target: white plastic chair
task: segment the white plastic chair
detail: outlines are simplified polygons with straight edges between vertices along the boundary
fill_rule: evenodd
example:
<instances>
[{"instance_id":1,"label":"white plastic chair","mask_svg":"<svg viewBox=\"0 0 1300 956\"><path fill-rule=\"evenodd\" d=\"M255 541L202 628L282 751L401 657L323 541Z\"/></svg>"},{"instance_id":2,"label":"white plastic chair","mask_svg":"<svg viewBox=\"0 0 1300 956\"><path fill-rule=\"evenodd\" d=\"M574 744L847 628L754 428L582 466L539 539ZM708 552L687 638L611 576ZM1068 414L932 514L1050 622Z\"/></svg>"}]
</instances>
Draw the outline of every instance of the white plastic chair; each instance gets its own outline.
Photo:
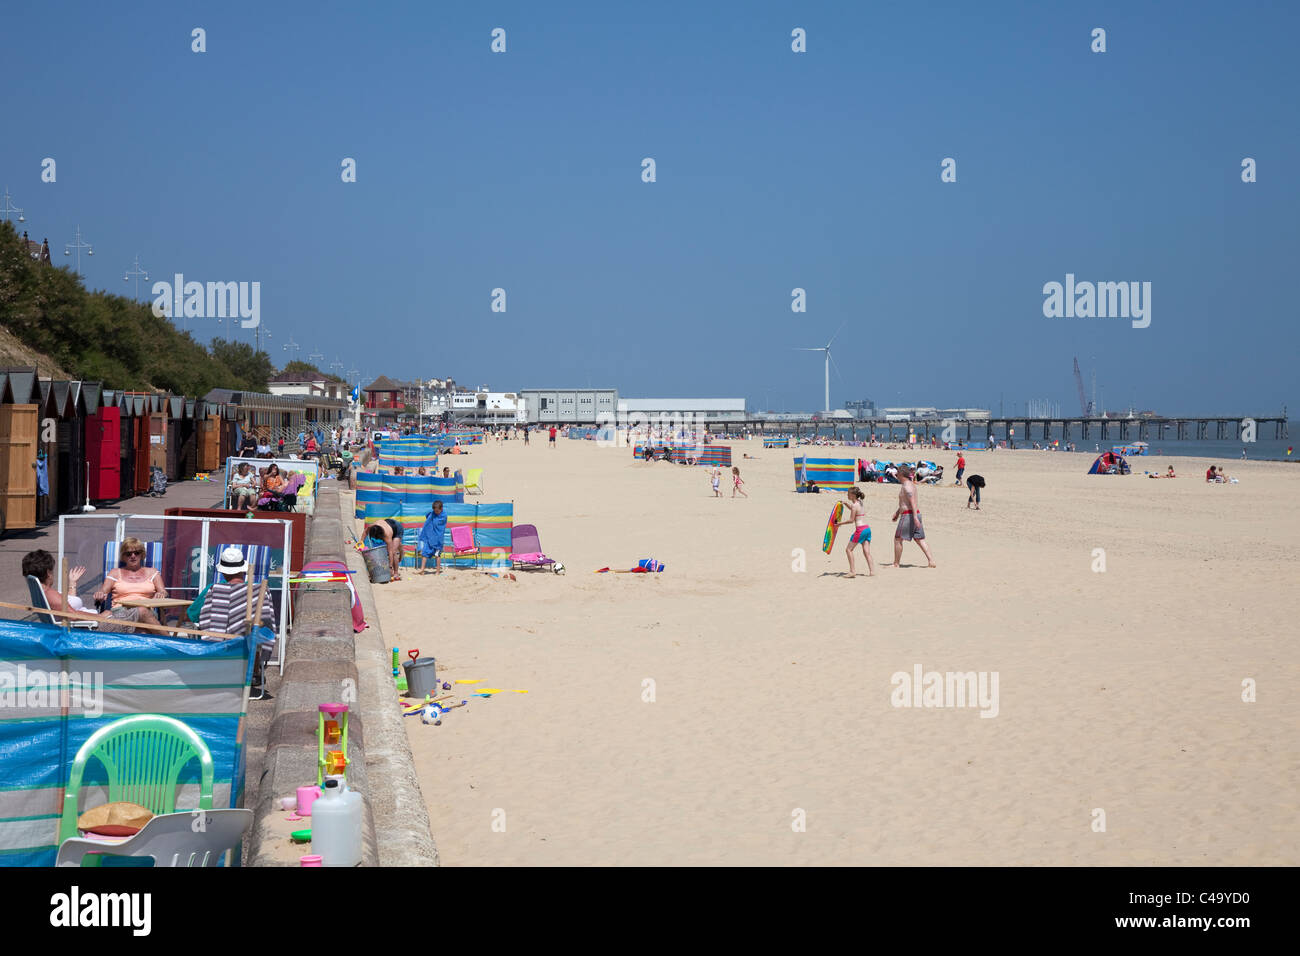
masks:
<instances>
[{"instance_id":1,"label":"white plastic chair","mask_svg":"<svg viewBox=\"0 0 1300 956\"><path fill-rule=\"evenodd\" d=\"M80 867L87 853L105 856L152 857L157 867L216 867L226 851L238 844L254 820L253 811L248 809L217 809L179 812L154 816L138 833L124 839L107 841L77 837L68 838L61 844L56 861L56 867ZM204 815L203 826L195 833L197 817L200 813Z\"/></svg>"}]
</instances>

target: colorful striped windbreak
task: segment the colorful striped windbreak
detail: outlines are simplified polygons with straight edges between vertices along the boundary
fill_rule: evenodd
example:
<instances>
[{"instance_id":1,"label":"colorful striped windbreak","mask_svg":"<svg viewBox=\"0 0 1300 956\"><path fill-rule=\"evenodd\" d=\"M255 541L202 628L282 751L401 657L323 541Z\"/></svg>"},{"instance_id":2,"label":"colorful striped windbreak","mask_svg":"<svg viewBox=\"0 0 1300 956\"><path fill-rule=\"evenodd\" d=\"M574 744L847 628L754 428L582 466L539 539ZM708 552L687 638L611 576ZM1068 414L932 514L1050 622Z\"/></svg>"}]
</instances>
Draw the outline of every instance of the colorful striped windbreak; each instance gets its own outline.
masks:
<instances>
[{"instance_id":1,"label":"colorful striped windbreak","mask_svg":"<svg viewBox=\"0 0 1300 956\"><path fill-rule=\"evenodd\" d=\"M405 469L416 470L421 467L432 469L436 467L438 447L423 437L415 438L389 439L377 443L376 448L381 469L391 469L400 465Z\"/></svg>"},{"instance_id":2,"label":"colorful striped windbreak","mask_svg":"<svg viewBox=\"0 0 1300 956\"><path fill-rule=\"evenodd\" d=\"M699 446L696 464L710 467L730 467L732 463L731 450L730 446L714 445Z\"/></svg>"},{"instance_id":3,"label":"colorful striped windbreak","mask_svg":"<svg viewBox=\"0 0 1300 956\"><path fill-rule=\"evenodd\" d=\"M513 503L489 504L469 504L461 503L445 505L444 510L448 517L443 559L443 565L485 568L509 567L513 524ZM456 558L450 544L452 529L458 525L466 525L472 528L474 544L480 553L475 556Z\"/></svg>"},{"instance_id":4,"label":"colorful striped windbreak","mask_svg":"<svg viewBox=\"0 0 1300 956\"><path fill-rule=\"evenodd\" d=\"M213 808L238 807L242 800L245 771L243 728L251 670L250 651L255 639L275 637L264 627L248 637L215 642L56 628L28 622L0 621L0 866L54 866L64 791L76 753L91 733L123 716L142 714L168 715L186 723L204 740L212 754L215 772ZM97 760L88 765L79 805L82 810L107 801L105 772ZM193 760L182 772L176 804L179 809L199 806L199 763ZM66 698L50 689L68 687Z\"/></svg>"},{"instance_id":5,"label":"colorful striped windbreak","mask_svg":"<svg viewBox=\"0 0 1300 956\"><path fill-rule=\"evenodd\" d=\"M674 460L680 463L690 458L697 465L706 465L710 467L730 467L732 463L730 446L712 445L680 440L673 440L668 443L672 449ZM646 445L642 444L633 444L633 456L639 459L643 457ZM662 444L655 444L651 446L658 458Z\"/></svg>"},{"instance_id":6,"label":"colorful striped windbreak","mask_svg":"<svg viewBox=\"0 0 1300 956\"><path fill-rule=\"evenodd\" d=\"M856 481L856 459L817 459L800 456L793 459L795 487L804 482L811 481L816 483L820 488L832 490L845 490L854 485Z\"/></svg>"},{"instance_id":7,"label":"colorful striped windbreak","mask_svg":"<svg viewBox=\"0 0 1300 956\"><path fill-rule=\"evenodd\" d=\"M367 506L383 504L399 505L407 503L430 510L434 500L442 500L444 505L464 501L463 487L459 487L455 477L444 478L429 476L358 472L355 508L355 517L364 519L367 515Z\"/></svg>"},{"instance_id":8,"label":"colorful striped windbreak","mask_svg":"<svg viewBox=\"0 0 1300 956\"><path fill-rule=\"evenodd\" d=\"M469 445L482 444L485 439L484 429L458 428L434 437L442 448L450 447L456 444L458 439L461 445Z\"/></svg>"}]
</instances>

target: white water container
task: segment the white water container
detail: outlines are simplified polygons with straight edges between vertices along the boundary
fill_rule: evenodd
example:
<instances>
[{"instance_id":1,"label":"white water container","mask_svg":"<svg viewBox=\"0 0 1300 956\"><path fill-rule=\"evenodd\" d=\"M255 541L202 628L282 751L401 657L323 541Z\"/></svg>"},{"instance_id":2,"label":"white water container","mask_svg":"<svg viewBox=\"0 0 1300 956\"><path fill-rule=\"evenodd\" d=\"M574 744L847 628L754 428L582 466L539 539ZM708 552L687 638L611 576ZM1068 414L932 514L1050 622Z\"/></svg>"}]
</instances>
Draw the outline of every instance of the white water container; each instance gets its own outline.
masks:
<instances>
[{"instance_id":1,"label":"white water container","mask_svg":"<svg viewBox=\"0 0 1300 956\"><path fill-rule=\"evenodd\" d=\"M312 804L312 850L321 857L323 866L349 867L358 865L362 859L362 836L363 798L358 792L340 787L339 780L324 780L322 795Z\"/></svg>"}]
</instances>

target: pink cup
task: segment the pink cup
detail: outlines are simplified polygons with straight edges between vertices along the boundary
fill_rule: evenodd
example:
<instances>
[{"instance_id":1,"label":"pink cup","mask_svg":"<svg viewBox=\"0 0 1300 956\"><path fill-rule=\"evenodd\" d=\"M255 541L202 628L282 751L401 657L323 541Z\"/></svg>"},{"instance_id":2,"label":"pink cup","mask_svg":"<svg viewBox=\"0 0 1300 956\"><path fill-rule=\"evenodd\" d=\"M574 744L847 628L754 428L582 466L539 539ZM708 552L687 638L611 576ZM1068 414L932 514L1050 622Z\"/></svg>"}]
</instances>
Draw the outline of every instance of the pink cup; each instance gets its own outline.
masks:
<instances>
[{"instance_id":1,"label":"pink cup","mask_svg":"<svg viewBox=\"0 0 1300 956\"><path fill-rule=\"evenodd\" d=\"M313 785L312 786L298 787L296 792L297 798L296 813L302 817L307 817L311 815L311 806L314 801L321 796L321 790L317 787Z\"/></svg>"}]
</instances>

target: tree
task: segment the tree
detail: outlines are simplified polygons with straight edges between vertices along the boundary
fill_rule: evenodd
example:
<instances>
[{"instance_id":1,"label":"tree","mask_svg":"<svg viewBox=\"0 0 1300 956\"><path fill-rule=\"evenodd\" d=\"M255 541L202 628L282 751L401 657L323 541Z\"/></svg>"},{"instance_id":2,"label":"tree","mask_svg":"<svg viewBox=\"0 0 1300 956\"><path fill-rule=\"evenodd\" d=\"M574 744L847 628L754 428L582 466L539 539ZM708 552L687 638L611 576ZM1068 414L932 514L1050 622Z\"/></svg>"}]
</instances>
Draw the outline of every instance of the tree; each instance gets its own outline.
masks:
<instances>
[{"instance_id":1,"label":"tree","mask_svg":"<svg viewBox=\"0 0 1300 956\"><path fill-rule=\"evenodd\" d=\"M311 363L296 359L287 363L281 370L281 374L290 373L296 376L302 376L304 380L323 380L329 382L338 382L346 384L345 380L335 375L324 372Z\"/></svg>"},{"instance_id":2,"label":"tree","mask_svg":"<svg viewBox=\"0 0 1300 956\"><path fill-rule=\"evenodd\" d=\"M179 395L202 397L215 387L264 391L274 370L268 355L245 343L217 339L209 349L166 318L154 315L150 304L101 291L87 292L78 276L66 267L56 267L33 260L11 222L0 223L0 323L25 346L44 355L81 380L102 382L107 388L140 390L163 389Z\"/></svg>"},{"instance_id":3,"label":"tree","mask_svg":"<svg viewBox=\"0 0 1300 956\"><path fill-rule=\"evenodd\" d=\"M275 371L268 354L263 351L257 351L247 343L217 338L212 341L210 349L212 356L229 370L248 390L267 391L268 383Z\"/></svg>"}]
</instances>

